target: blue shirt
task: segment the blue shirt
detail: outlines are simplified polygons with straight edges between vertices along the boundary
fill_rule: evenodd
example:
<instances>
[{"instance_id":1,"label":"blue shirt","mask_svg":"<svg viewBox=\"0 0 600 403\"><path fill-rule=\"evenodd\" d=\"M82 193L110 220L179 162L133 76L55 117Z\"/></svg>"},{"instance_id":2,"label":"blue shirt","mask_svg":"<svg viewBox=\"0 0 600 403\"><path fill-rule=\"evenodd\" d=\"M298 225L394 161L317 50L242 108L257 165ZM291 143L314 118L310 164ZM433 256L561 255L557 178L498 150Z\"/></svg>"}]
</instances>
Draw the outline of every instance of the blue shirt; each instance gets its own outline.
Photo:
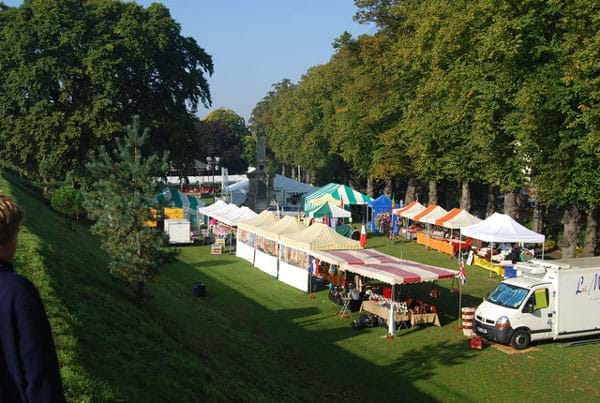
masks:
<instances>
[{"instance_id":1,"label":"blue shirt","mask_svg":"<svg viewBox=\"0 0 600 403\"><path fill-rule=\"evenodd\" d=\"M41 299L35 286L27 279L14 273L12 265L0 261L0 402L53 402L65 402L61 378L56 354L49 323L45 313Z\"/></svg>"}]
</instances>

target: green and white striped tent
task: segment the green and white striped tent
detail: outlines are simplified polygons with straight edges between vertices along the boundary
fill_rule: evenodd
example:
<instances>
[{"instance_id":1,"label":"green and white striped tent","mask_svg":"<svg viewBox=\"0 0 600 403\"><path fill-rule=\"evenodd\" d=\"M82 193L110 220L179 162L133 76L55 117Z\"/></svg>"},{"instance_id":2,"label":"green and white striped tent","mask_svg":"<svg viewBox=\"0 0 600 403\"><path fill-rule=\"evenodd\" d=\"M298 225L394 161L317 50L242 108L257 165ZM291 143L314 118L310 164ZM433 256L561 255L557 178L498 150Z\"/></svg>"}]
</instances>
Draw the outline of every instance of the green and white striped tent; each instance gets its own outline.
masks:
<instances>
[{"instance_id":1,"label":"green and white striped tent","mask_svg":"<svg viewBox=\"0 0 600 403\"><path fill-rule=\"evenodd\" d=\"M315 191L305 197L304 210L308 212L322 205L328 201L330 201L339 206L343 202L344 206L355 205L363 205L367 204L372 200L370 197L352 189L351 187L335 183L330 183Z\"/></svg>"},{"instance_id":2,"label":"green and white striped tent","mask_svg":"<svg viewBox=\"0 0 600 403\"><path fill-rule=\"evenodd\" d=\"M205 206L204 202L193 196L183 193L172 187L166 187L156 198L156 202L173 207L183 208L186 210L197 212L197 208Z\"/></svg>"}]
</instances>

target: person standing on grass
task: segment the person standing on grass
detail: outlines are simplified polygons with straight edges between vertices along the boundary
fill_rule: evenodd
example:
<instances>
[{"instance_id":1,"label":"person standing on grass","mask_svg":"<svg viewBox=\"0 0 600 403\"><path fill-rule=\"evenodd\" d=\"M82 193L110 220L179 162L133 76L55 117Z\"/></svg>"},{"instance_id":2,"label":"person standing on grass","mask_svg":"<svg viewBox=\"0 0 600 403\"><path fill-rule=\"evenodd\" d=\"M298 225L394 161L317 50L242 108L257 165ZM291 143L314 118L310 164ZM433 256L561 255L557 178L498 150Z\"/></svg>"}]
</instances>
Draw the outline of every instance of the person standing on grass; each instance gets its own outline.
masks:
<instances>
[{"instance_id":1,"label":"person standing on grass","mask_svg":"<svg viewBox=\"0 0 600 403\"><path fill-rule=\"evenodd\" d=\"M30 281L15 273L11 263L17 247L17 237L23 217L23 213L10 197L0 194L0 402L29 402L33 403L42 402L65 402L57 357L48 320L38 291Z\"/></svg>"}]
</instances>

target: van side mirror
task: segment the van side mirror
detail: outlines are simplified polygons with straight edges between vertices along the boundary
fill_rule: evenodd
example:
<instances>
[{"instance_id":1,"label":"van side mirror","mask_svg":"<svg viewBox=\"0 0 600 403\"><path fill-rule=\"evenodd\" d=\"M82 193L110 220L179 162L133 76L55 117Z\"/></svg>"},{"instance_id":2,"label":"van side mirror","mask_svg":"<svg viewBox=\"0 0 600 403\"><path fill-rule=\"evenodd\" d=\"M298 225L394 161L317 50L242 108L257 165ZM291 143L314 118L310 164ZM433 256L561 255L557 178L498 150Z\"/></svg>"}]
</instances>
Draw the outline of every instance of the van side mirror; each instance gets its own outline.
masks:
<instances>
[{"instance_id":1,"label":"van side mirror","mask_svg":"<svg viewBox=\"0 0 600 403\"><path fill-rule=\"evenodd\" d=\"M523 308L522 312L525 313L530 313L534 312L535 307L533 301L527 301L527 302Z\"/></svg>"}]
</instances>

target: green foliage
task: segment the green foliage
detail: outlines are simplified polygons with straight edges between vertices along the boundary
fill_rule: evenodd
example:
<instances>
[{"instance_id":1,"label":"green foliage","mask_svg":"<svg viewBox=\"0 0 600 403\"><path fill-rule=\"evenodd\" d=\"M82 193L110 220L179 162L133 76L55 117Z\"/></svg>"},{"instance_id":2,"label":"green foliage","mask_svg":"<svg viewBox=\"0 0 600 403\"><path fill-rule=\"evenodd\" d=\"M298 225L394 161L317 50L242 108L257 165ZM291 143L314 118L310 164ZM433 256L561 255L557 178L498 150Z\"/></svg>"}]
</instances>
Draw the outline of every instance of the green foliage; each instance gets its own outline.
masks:
<instances>
[{"instance_id":1,"label":"green foliage","mask_svg":"<svg viewBox=\"0 0 600 403\"><path fill-rule=\"evenodd\" d=\"M102 148L87 166L95 182L86 195L86 206L89 216L97 221L92 227L92 232L99 237L103 248L111 259L109 267L112 275L138 287L136 297L141 298L145 282L154 278L160 266L167 256L161 248L163 241L163 234L143 224L150 218L150 212L147 205L158 193L160 187L155 178L165 172L168 166L166 154L161 158L154 154L148 157L144 157L142 148L149 138L149 128L141 129L139 116L132 118L132 124L127 127L127 135L122 139L116 139L116 149L111 153Z\"/></svg>"},{"instance_id":2,"label":"green foliage","mask_svg":"<svg viewBox=\"0 0 600 403\"><path fill-rule=\"evenodd\" d=\"M72 186L63 186L54 192L51 198L51 205L53 209L62 214L79 220L84 210L83 206L84 200L82 192Z\"/></svg>"},{"instance_id":3,"label":"green foliage","mask_svg":"<svg viewBox=\"0 0 600 403\"><path fill-rule=\"evenodd\" d=\"M428 0L356 0L356 21L377 24L378 32L356 38L344 33L334 41L335 54L326 64L310 68L297 84L284 79L255 107L251 123L263 127L276 162L319 172L341 160L346 166L345 177L390 179L417 177L423 181L475 182L493 186L503 192L513 192L527 185L535 188L542 203L559 207L574 205L584 208L596 206L600 201L600 95L598 83L600 48L599 4L584 0L566 2L538 0L516 2L505 0L450 1Z\"/></svg>"},{"instance_id":4,"label":"green foliage","mask_svg":"<svg viewBox=\"0 0 600 403\"><path fill-rule=\"evenodd\" d=\"M203 120L205 122L218 122L222 125L197 125L196 127L199 131L201 146L204 150L200 155L204 157L208 155L219 155L223 157L224 165L228 167L232 173L245 172L249 164L254 163L256 154L256 140L246 125L244 118L240 116L232 110L220 108L213 111L206 116ZM221 134L216 136L211 132L220 127ZM230 130L224 130L224 126Z\"/></svg>"},{"instance_id":5,"label":"green foliage","mask_svg":"<svg viewBox=\"0 0 600 403\"><path fill-rule=\"evenodd\" d=\"M30 0L18 7L0 10L0 84L0 161L44 185L63 178L70 172L82 179L86 174L84 166L89 152L103 145L110 148L115 136L122 131L131 115L140 114L153 130L149 145L156 151L186 149L191 141L193 114L199 105L210 106L210 94L205 75L213 72L212 58L191 38L182 36L179 24L173 20L165 6L155 3L145 8L133 2L61 0ZM173 153L175 163L180 166L193 157L183 153Z\"/></svg>"}]
</instances>

